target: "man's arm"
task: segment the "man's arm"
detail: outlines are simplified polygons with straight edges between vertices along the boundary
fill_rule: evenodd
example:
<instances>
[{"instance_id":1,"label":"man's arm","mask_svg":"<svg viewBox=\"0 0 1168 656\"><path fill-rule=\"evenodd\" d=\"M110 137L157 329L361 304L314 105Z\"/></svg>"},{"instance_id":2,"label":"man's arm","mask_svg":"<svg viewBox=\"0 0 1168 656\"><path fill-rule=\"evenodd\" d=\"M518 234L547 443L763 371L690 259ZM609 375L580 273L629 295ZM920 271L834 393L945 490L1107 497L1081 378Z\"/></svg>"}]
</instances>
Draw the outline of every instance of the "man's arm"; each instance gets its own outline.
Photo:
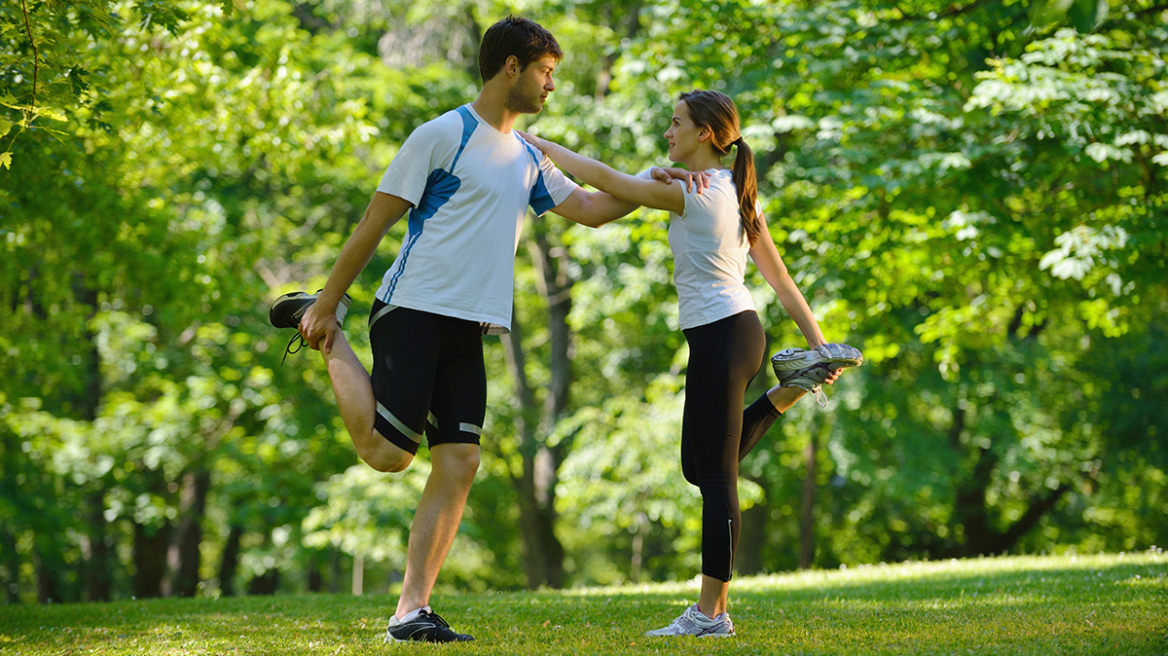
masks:
<instances>
[{"instance_id":1,"label":"man's arm","mask_svg":"<svg viewBox=\"0 0 1168 656\"><path fill-rule=\"evenodd\" d=\"M336 309L345 292L371 259L384 235L413 205L399 197L376 191L363 217L345 244L317 301L312 304L301 319L299 330L311 348L330 352L338 326L336 322Z\"/></svg>"}]
</instances>

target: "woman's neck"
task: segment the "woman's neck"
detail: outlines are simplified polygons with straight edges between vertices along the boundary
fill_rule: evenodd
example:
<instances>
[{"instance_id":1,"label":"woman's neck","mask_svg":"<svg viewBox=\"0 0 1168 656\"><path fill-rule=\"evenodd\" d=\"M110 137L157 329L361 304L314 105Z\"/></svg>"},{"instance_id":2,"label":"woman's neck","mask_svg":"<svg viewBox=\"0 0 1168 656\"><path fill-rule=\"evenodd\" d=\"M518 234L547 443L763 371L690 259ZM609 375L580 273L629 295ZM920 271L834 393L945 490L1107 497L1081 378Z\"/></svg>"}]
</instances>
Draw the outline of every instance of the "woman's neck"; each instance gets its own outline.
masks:
<instances>
[{"instance_id":1,"label":"woman's neck","mask_svg":"<svg viewBox=\"0 0 1168 656\"><path fill-rule=\"evenodd\" d=\"M701 171L724 168L720 158L709 148L705 148L680 162L686 166L690 171Z\"/></svg>"}]
</instances>

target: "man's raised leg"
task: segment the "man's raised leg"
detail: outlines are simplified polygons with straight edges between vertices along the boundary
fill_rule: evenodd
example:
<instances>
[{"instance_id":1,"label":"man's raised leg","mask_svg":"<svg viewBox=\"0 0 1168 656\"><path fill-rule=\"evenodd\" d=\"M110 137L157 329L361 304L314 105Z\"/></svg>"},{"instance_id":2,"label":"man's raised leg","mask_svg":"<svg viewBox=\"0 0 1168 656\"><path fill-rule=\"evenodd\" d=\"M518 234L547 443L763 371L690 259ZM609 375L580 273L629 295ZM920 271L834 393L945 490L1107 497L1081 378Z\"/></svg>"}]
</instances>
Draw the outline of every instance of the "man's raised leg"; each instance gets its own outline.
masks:
<instances>
[{"instance_id":1,"label":"man's raised leg","mask_svg":"<svg viewBox=\"0 0 1168 656\"><path fill-rule=\"evenodd\" d=\"M343 421L362 460L378 471L387 472L400 472L412 463L413 455L389 441L374 429L374 419L376 412L376 403L370 376L339 329L330 352L321 354L326 364Z\"/></svg>"}]
</instances>

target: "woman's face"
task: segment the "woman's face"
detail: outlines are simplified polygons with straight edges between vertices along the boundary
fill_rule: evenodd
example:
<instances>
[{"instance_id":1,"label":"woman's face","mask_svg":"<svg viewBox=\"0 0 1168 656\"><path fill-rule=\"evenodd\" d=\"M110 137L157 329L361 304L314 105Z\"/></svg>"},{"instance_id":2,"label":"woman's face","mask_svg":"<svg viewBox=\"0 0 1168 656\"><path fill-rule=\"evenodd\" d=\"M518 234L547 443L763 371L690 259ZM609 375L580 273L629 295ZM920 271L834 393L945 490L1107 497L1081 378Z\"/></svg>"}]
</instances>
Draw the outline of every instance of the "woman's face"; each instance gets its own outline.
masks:
<instances>
[{"instance_id":1,"label":"woman's face","mask_svg":"<svg viewBox=\"0 0 1168 656\"><path fill-rule=\"evenodd\" d=\"M708 129L695 125L692 121L688 107L685 101L679 101L675 107L670 127L664 134L668 144L668 154L670 161L677 162L686 160L697 151L699 145L708 133Z\"/></svg>"}]
</instances>

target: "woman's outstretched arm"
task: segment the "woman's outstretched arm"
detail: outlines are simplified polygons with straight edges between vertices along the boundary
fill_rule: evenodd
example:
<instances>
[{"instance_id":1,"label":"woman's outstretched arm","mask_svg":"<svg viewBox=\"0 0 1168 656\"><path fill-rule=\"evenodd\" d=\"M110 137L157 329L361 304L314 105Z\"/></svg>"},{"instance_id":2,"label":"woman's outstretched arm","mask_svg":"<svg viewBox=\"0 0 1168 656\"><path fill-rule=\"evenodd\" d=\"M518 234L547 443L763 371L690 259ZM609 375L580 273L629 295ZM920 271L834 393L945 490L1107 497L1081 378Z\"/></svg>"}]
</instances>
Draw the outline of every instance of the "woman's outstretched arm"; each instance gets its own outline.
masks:
<instances>
[{"instance_id":1,"label":"woman's outstretched arm","mask_svg":"<svg viewBox=\"0 0 1168 656\"><path fill-rule=\"evenodd\" d=\"M761 273L774 290L784 308L798 326L812 349L826 343L817 321L804 297L789 274L787 268L778 252L761 213L762 229L756 242L750 251L750 255Z\"/></svg>"},{"instance_id":2,"label":"woman's outstretched arm","mask_svg":"<svg viewBox=\"0 0 1168 656\"><path fill-rule=\"evenodd\" d=\"M549 157L558 165L584 182L621 200L657 209L667 210L679 214L684 213L684 195L681 185L668 184L619 172L600 162L578 154L558 144L521 132L521 136Z\"/></svg>"}]
</instances>

